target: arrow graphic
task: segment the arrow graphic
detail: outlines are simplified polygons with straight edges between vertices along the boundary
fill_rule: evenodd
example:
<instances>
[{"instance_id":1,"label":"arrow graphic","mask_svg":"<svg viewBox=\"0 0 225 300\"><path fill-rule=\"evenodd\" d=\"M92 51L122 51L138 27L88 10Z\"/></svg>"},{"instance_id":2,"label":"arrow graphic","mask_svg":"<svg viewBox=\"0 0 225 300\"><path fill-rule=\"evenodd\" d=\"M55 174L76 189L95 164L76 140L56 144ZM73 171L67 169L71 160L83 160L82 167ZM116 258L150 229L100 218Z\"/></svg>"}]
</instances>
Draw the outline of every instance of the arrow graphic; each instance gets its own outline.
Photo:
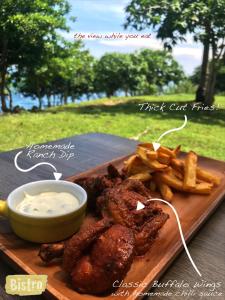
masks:
<instances>
[{"instance_id":1,"label":"arrow graphic","mask_svg":"<svg viewBox=\"0 0 225 300\"><path fill-rule=\"evenodd\" d=\"M176 210L172 204L165 200L157 198L152 198L147 200L148 201L159 201L164 203L168 205L173 211L176 217L177 222L179 231L180 233L181 238L184 248L189 259L196 272L197 272L200 277L202 276L200 272L195 264L187 247L183 233L181 225L178 214ZM145 206L145 205L138 201L137 204L137 210L143 209ZM142 208L139 207L141 207L142 205ZM141 203L141 206L140 205Z\"/></svg>"},{"instance_id":2,"label":"arrow graphic","mask_svg":"<svg viewBox=\"0 0 225 300\"><path fill-rule=\"evenodd\" d=\"M63 173L58 173L56 167L53 165L47 162L44 162L38 163L31 167L27 169L23 169L19 167L17 162L18 156L24 151L22 151L18 152L15 156L14 161L15 166L19 171L24 172L28 172L32 170L41 165L48 165L53 168L55 172L53 172L53 174L55 178L55 180L59 180L61 178L62 174Z\"/></svg>"},{"instance_id":3,"label":"arrow graphic","mask_svg":"<svg viewBox=\"0 0 225 300\"><path fill-rule=\"evenodd\" d=\"M137 202L137 206L136 210L140 210L144 208L146 206L139 201Z\"/></svg>"},{"instance_id":4,"label":"arrow graphic","mask_svg":"<svg viewBox=\"0 0 225 300\"><path fill-rule=\"evenodd\" d=\"M172 132L181 130L182 129L186 126L187 122L187 117L188 116L184 115L184 120L185 118L183 125L177 128L174 128L169 130L165 132L159 137L157 141L152 143L153 145L154 151L157 151L160 147L161 146L159 142L164 136Z\"/></svg>"}]
</instances>

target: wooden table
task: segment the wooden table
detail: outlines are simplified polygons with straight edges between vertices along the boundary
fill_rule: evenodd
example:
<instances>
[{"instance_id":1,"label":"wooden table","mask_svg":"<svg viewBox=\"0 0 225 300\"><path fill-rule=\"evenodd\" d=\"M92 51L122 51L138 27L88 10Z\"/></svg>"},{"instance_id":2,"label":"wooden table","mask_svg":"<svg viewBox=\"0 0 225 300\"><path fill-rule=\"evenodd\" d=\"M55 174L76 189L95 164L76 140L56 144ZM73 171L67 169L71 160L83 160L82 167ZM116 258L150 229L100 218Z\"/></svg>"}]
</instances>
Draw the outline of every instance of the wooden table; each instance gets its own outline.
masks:
<instances>
[{"instance_id":1,"label":"wooden table","mask_svg":"<svg viewBox=\"0 0 225 300\"><path fill-rule=\"evenodd\" d=\"M225 276L225 246L224 242L225 236L225 204L223 203L189 244L189 250L193 257L203 276L200 280L198 276L194 271L184 251L178 257L160 280L161 283L165 283L169 280L174 280L188 282L191 286L195 281L203 280L213 282L219 282L224 281ZM62 172L64 178L76 173L84 171L100 164L121 156L131 153L138 142L110 135L93 133L76 136L48 143L52 145L68 143L71 142L75 147L75 158L69 160L53 158L47 160L56 166L58 172ZM36 180L52 178L52 173L48 166L42 166L30 172L24 173L19 172L15 167L13 162L15 155L20 149L0 154L0 198L6 198L10 191L22 184ZM6 263L1 260L0 265L0 299L20 299L23 297L9 296L4 293L5 277L9 274L16 274ZM31 159L22 154L17 163L23 168L27 168L41 160L39 159ZM224 282L218 291L223 292L223 297L205 297L201 299L224 299ZM150 299L174 299L175 296L155 296ZM188 296L176 297L175 299L198 299L200 297ZM157 288L153 290L155 293L169 290L166 288ZM171 287L168 289L174 293L180 290L178 287ZM26 300L38 300L44 297L26 297Z\"/></svg>"}]
</instances>

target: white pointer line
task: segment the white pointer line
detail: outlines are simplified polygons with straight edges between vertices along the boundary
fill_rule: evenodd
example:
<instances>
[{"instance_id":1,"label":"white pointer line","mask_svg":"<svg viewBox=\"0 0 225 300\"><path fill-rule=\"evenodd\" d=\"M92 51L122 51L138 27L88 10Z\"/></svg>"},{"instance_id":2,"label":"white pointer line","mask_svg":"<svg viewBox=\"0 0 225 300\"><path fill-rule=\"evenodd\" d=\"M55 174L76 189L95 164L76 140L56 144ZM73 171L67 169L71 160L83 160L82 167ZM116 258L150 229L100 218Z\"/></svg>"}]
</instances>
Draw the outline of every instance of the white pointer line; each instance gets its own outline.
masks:
<instances>
[{"instance_id":1,"label":"white pointer line","mask_svg":"<svg viewBox=\"0 0 225 300\"><path fill-rule=\"evenodd\" d=\"M57 173L57 170L55 166L47 162L44 162L38 163L31 167L27 169L23 169L19 167L17 162L18 156L24 151L22 151L18 152L15 156L14 161L15 166L19 171L24 172L28 172L32 170L41 165L48 165L53 168L55 172L53 173L56 180L58 180L62 175L61 173Z\"/></svg>"},{"instance_id":2,"label":"white pointer line","mask_svg":"<svg viewBox=\"0 0 225 300\"><path fill-rule=\"evenodd\" d=\"M202 276L200 272L194 262L190 254L188 249L183 235L182 228L180 222L179 217L176 210L172 204L168 202L168 201L157 198L153 198L148 200L149 201L160 201L167 204L173 211L176 217L181 238L184 248L189 259L194 268L200 277Z\"/></svg>"},{"instance_id":3,"label":"white pointer line","mask_svg":"<svg viewBox=\"0 0 225 300\"><path fill-rule=\"evenodd\" d=\"M185 120L182 126L179 126L181 127L171 129L165 132L158 138L157 142L158 142L166 135L172 132L181 130L182 129L186 126L187 122L187 117L185 114L184 117Z\"/></svg>"}]
</instances>

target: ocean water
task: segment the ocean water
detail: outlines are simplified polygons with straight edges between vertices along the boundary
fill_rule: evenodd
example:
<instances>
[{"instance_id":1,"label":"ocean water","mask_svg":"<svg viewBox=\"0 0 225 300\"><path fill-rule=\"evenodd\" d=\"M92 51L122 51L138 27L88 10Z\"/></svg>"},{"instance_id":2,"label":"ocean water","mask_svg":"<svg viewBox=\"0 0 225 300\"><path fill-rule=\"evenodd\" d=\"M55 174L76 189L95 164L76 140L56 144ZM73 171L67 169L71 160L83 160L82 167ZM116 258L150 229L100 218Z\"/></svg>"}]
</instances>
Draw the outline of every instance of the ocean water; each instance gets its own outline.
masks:
<instances>
[{"instance_id":1,"label":"ocean water","mask_svg":"<svg viewBox=\"0 0 225 300\"><path fill-rule=\"evenodd\" d=\"M26 97L21 94L17 93L12 93L13 103L13 107L17 106L17 105L26 109L30 109L34 106L39 106L39 102L38 99L34 99L31 97ZM84 95L74 101L77 103L84 102L82 101L87 101L88 99L86 95ZM89 98L89 100L93 100L99 98L104 97L104 95L100 95L94 94ZM47 98L43 98L43 109L47 108ZM60 105L60 99L56 97L56 105ZM68 103L70 103L72 102L70 98L68 98ZM9 106L9 104L7 101L7 105ZM52 102L53 104L53 100L52 98ZM0 110L1 112L1 107Z\"/></svg>"},{"instance_id":2,"label":"ocean water","mask_svg":"<svg viewBox=\"0 0 225 300\"><path fill-rule=\"evenodd\" d=\"M34 106L38 107L39 105L38 99L34 99L30 97L26 97L21 94L17 93L12 93L13 103L13 107L17 106L17 105L26 109L30 109ZM98 94L94 93L90 95L89 98L85 94L75 100L75 103L80 103L84 101L93 100L101 98L106 97L106 94L104 93L100 93ZM47 98L43 98L43 105L42 109L48 108L47 107ZM125 96L125 95L123 91L120 91L116 92L115 96L119 97L120 96ZM56 105L60 105L60 99L56 97ZM69 97L68 99L68 103L72 103L71 99ZM9 106L8 100L7 102L7 106ZM1 104L0 106L0 113L1 111ZM52 102L53 104L53 100L52 98Z\"/></svg>"}]
</instances>

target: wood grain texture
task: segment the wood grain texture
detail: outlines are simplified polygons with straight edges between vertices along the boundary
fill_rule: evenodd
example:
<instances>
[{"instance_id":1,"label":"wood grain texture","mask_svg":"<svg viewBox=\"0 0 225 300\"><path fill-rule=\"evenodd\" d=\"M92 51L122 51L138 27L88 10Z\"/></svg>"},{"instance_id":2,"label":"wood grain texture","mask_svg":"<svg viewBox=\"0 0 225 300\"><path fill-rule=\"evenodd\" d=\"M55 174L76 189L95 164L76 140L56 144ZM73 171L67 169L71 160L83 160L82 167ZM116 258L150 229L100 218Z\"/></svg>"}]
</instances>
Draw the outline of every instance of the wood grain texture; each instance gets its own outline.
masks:
<instances>
[{"instance_id":1,"label":"wood grain texture","mask_svg":"<svg viewBox=\"0 0 225 300\"><path fill-rule=\"evenodd\" d=\"M79 157L73 165L68 161L55 162L58 170L63 171L64 177L84 171L103 162L110 160L116 157L130 153L135 149L136 142L112 136L99 134L89 134L75 137L67 140L63 140L63 142L72 140L77 146ZM216 213L210 220L202 230L204 232L199 234L190 245L189 248L197 264L204 275L204 278L215 278L215 280L222 280L224 273L224 245L223 241L224 233L224 210L220 209ZM45 178L49 178L49 169L41 170L37 169L30 173L22 174L15 174L15 170L13 166L13 157L17 151L10 151L12 152L0 154L0 161L1 165L0 176L1 190L4 197L15 187L25 182ZM184 280L195 280L198 275L194 273L193 269L186 257L186 254L181 254L177 260L163 278L163 282L169 279ZM7 273L14 272L1 263L0 270L0 276L2 289L0 291L2 299L18 299L14 296L6 296L4 293L4 280ZM31 161L23 161L26 166L32 165ZM151 297L151 299L165 299L165 297ZM41 297L30 297L30 299L41 299ZM5 180L4 171L8 180ZM219 232L220 239L216 233ZM169 297L166 299L175 299ZM207 231L204 230L209 227ZM188 299L193 299L189 297Z\"/></svg>"}]
</instances>

